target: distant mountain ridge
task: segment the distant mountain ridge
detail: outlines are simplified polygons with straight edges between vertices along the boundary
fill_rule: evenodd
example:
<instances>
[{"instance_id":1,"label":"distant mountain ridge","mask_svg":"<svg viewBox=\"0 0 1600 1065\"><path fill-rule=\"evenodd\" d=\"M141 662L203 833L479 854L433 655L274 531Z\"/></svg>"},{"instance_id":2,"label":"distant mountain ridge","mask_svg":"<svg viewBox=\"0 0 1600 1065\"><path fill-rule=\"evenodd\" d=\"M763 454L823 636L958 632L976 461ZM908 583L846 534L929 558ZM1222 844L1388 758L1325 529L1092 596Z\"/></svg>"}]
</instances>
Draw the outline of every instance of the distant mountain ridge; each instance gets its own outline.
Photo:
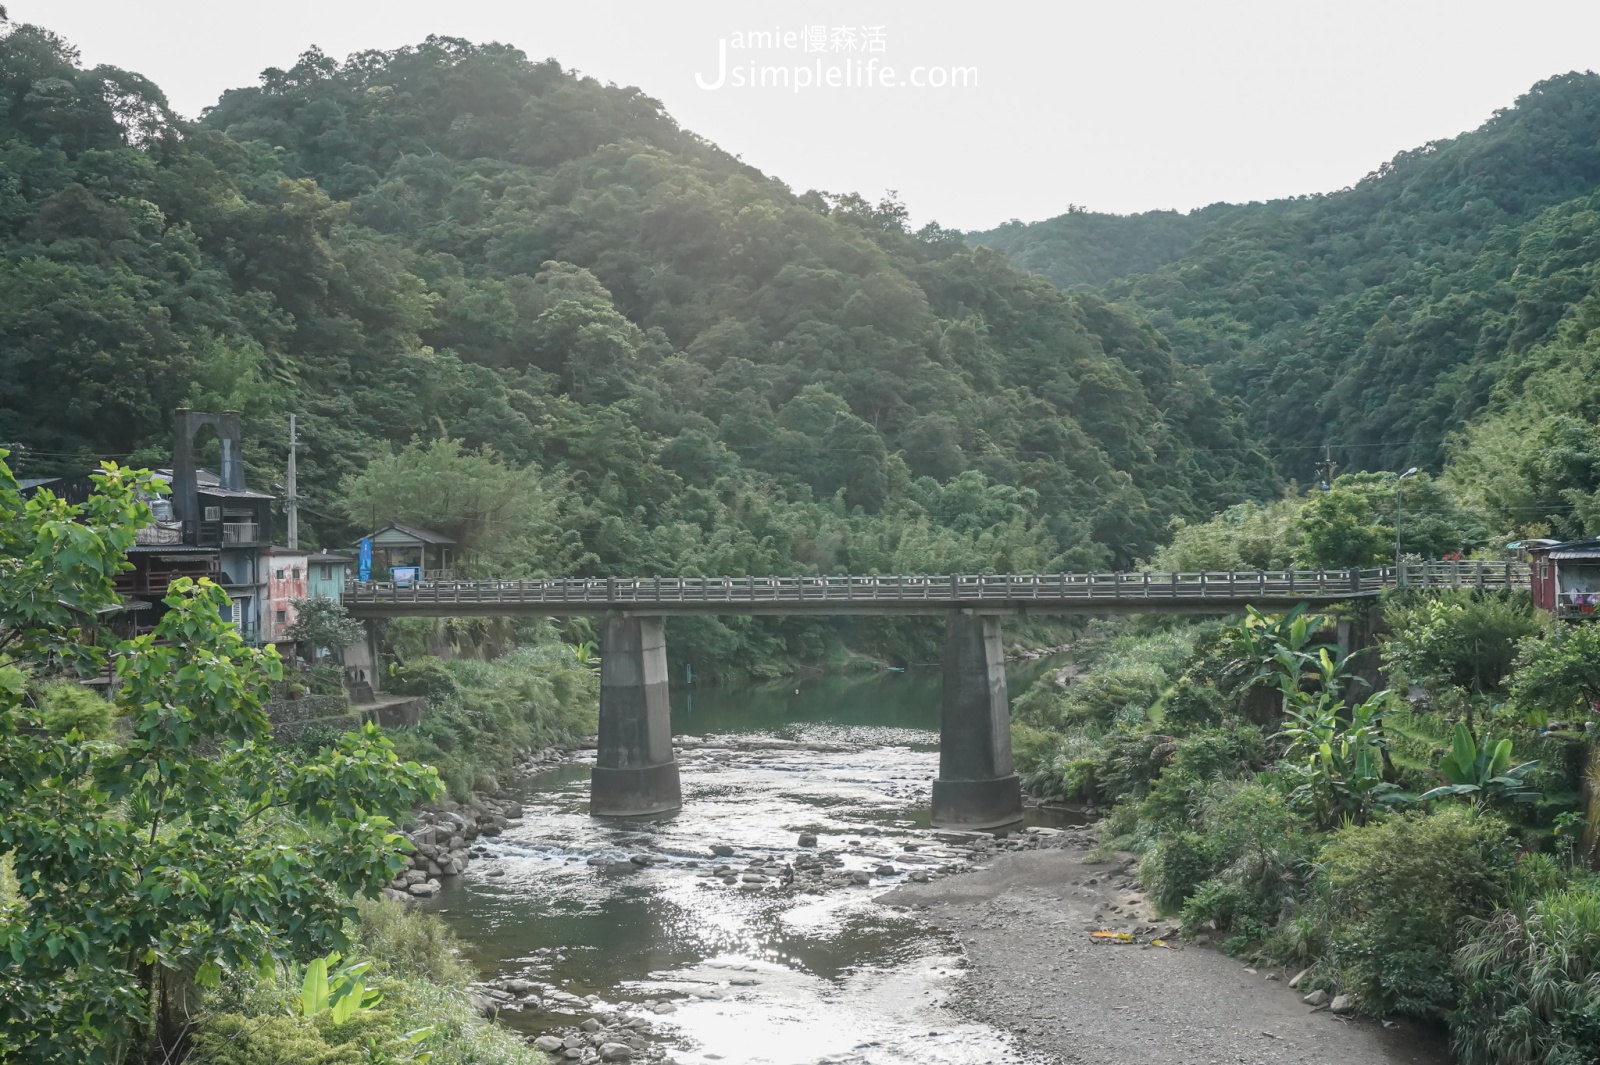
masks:
<instances>
[{"instance_id":1,"label":"distant mountain ridge","mask_svg":"<svg viewBox=\"0 0 1600 1065\"><path fill-rule=\"evenodd\" d=\"M1244 205L1217 205L1184 215L1160 212L1124 217L1075 213L1026 226L1010 225L967 237L1064 286L1088 286L1147 311L1183 361L1207 367L1219 391L1243 400L1253 425L1286 473L1304 476L1324 444L1350 469L1441 462L1449 439L1481 411L1523 354L1554 337L1558 324L1593 286L1592 226L1587 199L1600 185L1600 76L1575 73L1545 80L1472 132L1401 153L1351 188L1321 195Z\"/></svg>"}]
</instances>

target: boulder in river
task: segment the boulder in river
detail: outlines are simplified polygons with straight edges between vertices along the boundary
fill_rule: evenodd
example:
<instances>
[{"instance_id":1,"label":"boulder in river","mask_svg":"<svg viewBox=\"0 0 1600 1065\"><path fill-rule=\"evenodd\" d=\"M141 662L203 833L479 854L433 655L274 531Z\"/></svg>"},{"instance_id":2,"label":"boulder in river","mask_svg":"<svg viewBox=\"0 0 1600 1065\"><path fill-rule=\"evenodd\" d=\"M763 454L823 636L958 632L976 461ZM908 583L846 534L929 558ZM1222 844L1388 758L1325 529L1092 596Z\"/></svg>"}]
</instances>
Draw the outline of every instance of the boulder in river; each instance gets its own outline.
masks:
<instances>
[{"instance_id":1,"label":"boulder in river","mask_svg":"<svg viewBox=\"0 0 1600 1065\"><path fill-rule=\"evenodd\" d=\"M545 1053L552 1053L564 1049L564 1042L562 1038L551 1035L541 1035L534 1040L534 1046Z\"/></svg>"},{"instance_id":2,"label":"boulder in river","mask_svg":"<svg viewBox=\"0 0 1600 1065\"><path fill-rule=\"evenodd\" d=\"M599 1054L601 1062L623 1062L631 1060L633 1056L633 1049L625 1044L612 1042L602 1044L599 1050Z\"/></svg>"},{"instance_id":3,"label":"boulder in river","mask_svg":"<svg viewBox=\"0 0 1600 1065\"><path fill-rule=\"evenodd\" d=\"M735 848L730 845L724 844L716 844L710 848L713 855L720 857L732 857L735 852Z\"/></svg>"},{"instance_id":4,"label":"boulder in river","mask_svg":"<svg viewBox=\"0 0 1600 1065\"><path fill-rule=\"evenodd\" d=\"M815 834L807 833L803 833L799 835L797 845L802 848L815 848L818 844L818 838Z\"/></svg>"}]
</instances>

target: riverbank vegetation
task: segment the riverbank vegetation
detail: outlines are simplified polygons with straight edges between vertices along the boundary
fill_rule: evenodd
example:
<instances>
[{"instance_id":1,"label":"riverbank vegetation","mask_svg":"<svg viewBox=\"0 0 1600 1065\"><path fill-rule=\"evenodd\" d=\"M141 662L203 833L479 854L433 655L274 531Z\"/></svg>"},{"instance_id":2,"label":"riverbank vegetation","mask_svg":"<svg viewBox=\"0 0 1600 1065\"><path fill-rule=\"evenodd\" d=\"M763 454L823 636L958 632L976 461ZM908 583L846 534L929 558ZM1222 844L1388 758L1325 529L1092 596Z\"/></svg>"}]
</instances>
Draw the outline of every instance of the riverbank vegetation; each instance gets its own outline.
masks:
<instances>
[{"instance_id":1,"label":"riverbank vegetation","mask_svg":"<svg viewBox=\"0 0 1600 1065\"><path fill-rule=\"evenodd\" d=\"M1188 624L1148 621L1094 630L1079 655L1079 672L1067 686L1047 676L1016 701L1015 746L1026 786L1037 793L1091 801L1104 808L1100 848L1140 854L1139 876L1156 904L1181 920L1185 933L1254 959L1307 969L1301 988L1346 996L1351 1009L1374 1016L1407 1016L1447 1025L1463 1062L1589 1062L1600 1050L1590 975L1600 954L1592 912L1600 912L1600 878L1590 871L1593 841L1584 799L1592 721L1592 627L1542 621L1521 593L1393 593L1383 605L1378 655L1391 690L1374 692L1359 677L1361 660L1334 646L1335 620L1305 614Z\"/></svg>"},{"instance_id":2,"label":"riverbank vegetation","mask_svg":"<svg viewBox=\"0 0 1600 1065\"><path fill-rule=\"evenodd\" d=\"M407 862L408 843L391 828L417 804L441 794L437 772L401 756L374 726L310 745L274 743L263 704L281 669L275 651L251 648L221 615L227 596L211 581L174 581L154 632L118 640L100 621L119 606L112 579L151 513L144 500L161 489L148 475L107 469L86 502L74 506L43 492L24 501L10 469L0 460L0 808L0 1059L57 1064L182 1059L190 1052L235 1065L282 1062L537 1062L538 1055L478 1019L464 991L466 971L430 920L357 900L375 898ZM332 951L348 954L333 986L296 998L293 985ZM108 699L90 694L78 680L108 673L116 678Z\"/></svg>"}]
</instances>

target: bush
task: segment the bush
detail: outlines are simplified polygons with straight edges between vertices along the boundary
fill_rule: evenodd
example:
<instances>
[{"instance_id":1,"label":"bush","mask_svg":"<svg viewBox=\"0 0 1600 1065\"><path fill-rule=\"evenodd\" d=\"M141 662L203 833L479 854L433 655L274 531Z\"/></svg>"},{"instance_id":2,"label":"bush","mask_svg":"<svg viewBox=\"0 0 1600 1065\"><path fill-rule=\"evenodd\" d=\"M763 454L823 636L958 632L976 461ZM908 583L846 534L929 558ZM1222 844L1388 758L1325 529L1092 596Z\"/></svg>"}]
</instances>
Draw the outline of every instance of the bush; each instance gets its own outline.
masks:
<instances>
[{"instance_id":1,"label":"bush","mask_svg":"<svg viewBox=\"0 0 1600 1065\"><path fill-rule=\"evenodd\" d=\"M1219 865L1215 850L1207 838L1193 831L1172 831L1162 835L1157 844L1144 858L1139 867L1139 878L1160 911L1168 914L1178 912L1199 886L1217 872Z\"/></svg>"},{"instance_id":2,"label":"bush","mask_svg":"<svg viewBox=\"0 0 1600 1065\"><path fill-rule=\"evenodd\" d=\"M462 944L437 916L385 900L356 899L358 922L354 937L381 972L400 977L425 979L433 983L463 988L475 975L474 970L462 957Z\"/></svg>"},{"instance_id":3,"label":"bush","mask_svg":"<svg viewBox=\"0 0 1600 1065\"><path fill-rule=\"evenodd\" d=\"M475 787L493 789L497 772L510 767L518 750L566 742L595 731L599 681L595 673L579 662L569 646L552 640L519 650L492 662L461 660L445 663L427 658L400 671L407 691L430 697L431 711L416 728L399 730L393 739L402 756L433 764L454 797L465 801Z\"/></svg>"},{"instance_id":4,"label":"bush","mask_svg":"<svg viewBox=\"0 0 1600 1065\"><path fill-rule=\"evenodd\" d=\"M1257 782L1236 780L1213 783L1201 797L1196 822L1214 858L1216 872L1183 907L1184 925L1191 930L1210 920L1220 930L1235 933L1228 947L1235 949L1262 939L1288 906L1296 900L1309 875L1318 837L1288 805L1282 792Z\"/></svg>"},{"instance_id":5,"label":"bush","mask_svg":"<svg viewBox=\"0 0 1600 1065\"><path fill-rule=\"evenodd\" d=\"M1167 684L1167 675L1154 665L1130 665L1093 673L1068 691L1060 704L1059 712L1063 721L1069 723L1108 725L1116 723L1132 725L1142 721Z\"/></svg>"},{"instance_id":6,"label":"bush","mask_svg":"<svg viewBox=\"0 0 1600 1065\"><path fill-rule=\"evenodd\" d=\"M1508 894L1514 861L1503 820L1454 805L1429 815L1411 814L1338 832L1322 853L1329 888L1324 916L1330 925L1327 965L1342 989L1353 995L1360 1010L1371 1015L1407 1014L1420 1017L1438 1017L1452 1005L1451 955L1460 942L1464 920L1489 913Z\"/></svg>"},{"instance_id":7,"label":"bush","mask_svg":"<svg viewBox=\"0 0 1600 1065\"><path fill-rule=\"evenodd\" d=\"M1515 659L1519 642L1537 631L1538 623L1528 593L1422 592L1397 594L1386 600L1383 612L1390 634L1382 641L1383 658L1398 681L1419 683L1436 692L1447 687L1478 694L1502 690Z\"/></svg>"},{"instance_id":8,"label":"bush","mask_svg":"<svg viewBox=\"0 0 1600 1065\"><path fill-rule=\"evenodd\" d=\"M1210 730L1172 741L1169 762L1154 782L1140 808L1141 819L1156 824L1190 821L1195 813L1195 806L1203 792L1215 780L1235 778L1253 772L1261 757L1265 742L1257 729L1246 727L1233 730ZM1160 757L1165 744L1152 750L1152 757Z\"/></svg>"},{"instance_id":9,"label":"bush","mask_svg":"<svg viewBox=\"0 0 1600 1065\"><path fill-rule=\"evenodd\" d=\"M1462 1065L1586 1065L1600 1059L1600 889L1592 882L1544 897L1523 910L1503 910L1473 928L1472 935L1455 955L1455 965L1462 989L1458 1008L1450 1014L1453 1050Z\"/></svg>"},{"instance_id":10,"label":"bush","mask_svg":"<svg viewBox=\"0 0 1600 1065\"><path fill-rule=\"evenodd\" d=\"M44 725L53 733L64 734L76 729L88 740L103 740L112 738L113 708L111 703L83 685L71 680L61 680L42 685L37 695Z\"/></svg>"},{"instance_id":11,"label":"bush","mask_svg":"<svg viewBox=\"0 0 1600 1065\"><path fill-rule=\"evenodd\" d=\"M1160 726L1171 732L1182 733L1216 726L1220 724L1227 709L1227 699L1215 688L1209 685L1181 681L1163 697L1156 710Z\"/></svg>"},{"instance_id":12,"label":"bush","mask_svg":"<svg viewBox=\"0 0 1600 1065\"><path fill-rule=\"evenodd\" d=\"M209 1065L357 1065L367 1060L361 1046L353 1041L330 1045L317 1023L301 1017L281 1016L250 1016L228 1013L206 1017L198 1027L194 1045L196 1059Z\"/></svg>"}]
</instances>

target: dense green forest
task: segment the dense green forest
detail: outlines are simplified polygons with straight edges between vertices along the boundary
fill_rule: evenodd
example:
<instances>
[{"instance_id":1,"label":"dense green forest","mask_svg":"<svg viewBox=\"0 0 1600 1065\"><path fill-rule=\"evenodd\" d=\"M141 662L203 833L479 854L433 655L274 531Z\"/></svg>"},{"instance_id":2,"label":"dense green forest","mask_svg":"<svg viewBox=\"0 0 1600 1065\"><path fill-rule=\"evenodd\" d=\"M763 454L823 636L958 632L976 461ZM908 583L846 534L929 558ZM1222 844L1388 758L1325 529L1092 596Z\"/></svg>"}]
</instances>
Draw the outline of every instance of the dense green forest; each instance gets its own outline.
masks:
<instances>
[{"instance_id":1,"label":"dense green forest","mask_svg":"<svg viewBox=\"0 0 1600 1065\"><path fill-rule=\"evenodd\" d=\"M443 39L337 62L314 51L225 96L196 124L174 117L157 86L125 70L80 67L72 47L43 28L14 26L0 42L0 379L0 433L23 476L75 471L106 455L154 465L166 461L173 407L240 409L249 431L247 458L255 484L281 483L289 412L299 414L305 523L323 543L347 542L372 517L450 525L503 572L732 573L1022 569L1125 564L1159 545L1170 522L1275 491L1278 477L1234 411L1140 314L1091 294L1067 293L936 227L909 233L899 203L792 190L682 129L639 91L602 85L504 46ZM461 481L520 485L519 524L492 507L464 516L446 502ZM351 485L374 462L392 474L439 479L383 496Z\"/></svg>"},{"instance_id":2,"label":"dense green forest","mask_svg":"<svg viewBox=\"0 0 1600 1065\"><path fill-rule=\"evenodd\" d=\"M1600 529L1580 516L1600 486L1593 429L1594 375L1587 372L1600 231L1600 76L1588 72L1547 79L1475 131L1402 153L1350 189L1288 200L1119 218L1078 211L1030 226L1011 225L971 238L1064 285L1085 285L1146 312L1183 362L1205 368L1218 391L1245 403L1251 425L1285 474L1308 480L1325 444L1345 469L1396 469L1457 459L1465 482L1506 529L1543 522L1564 535ZM1461 435L1481 415L1490 424Z\"/></svg>"}]
</instances>

